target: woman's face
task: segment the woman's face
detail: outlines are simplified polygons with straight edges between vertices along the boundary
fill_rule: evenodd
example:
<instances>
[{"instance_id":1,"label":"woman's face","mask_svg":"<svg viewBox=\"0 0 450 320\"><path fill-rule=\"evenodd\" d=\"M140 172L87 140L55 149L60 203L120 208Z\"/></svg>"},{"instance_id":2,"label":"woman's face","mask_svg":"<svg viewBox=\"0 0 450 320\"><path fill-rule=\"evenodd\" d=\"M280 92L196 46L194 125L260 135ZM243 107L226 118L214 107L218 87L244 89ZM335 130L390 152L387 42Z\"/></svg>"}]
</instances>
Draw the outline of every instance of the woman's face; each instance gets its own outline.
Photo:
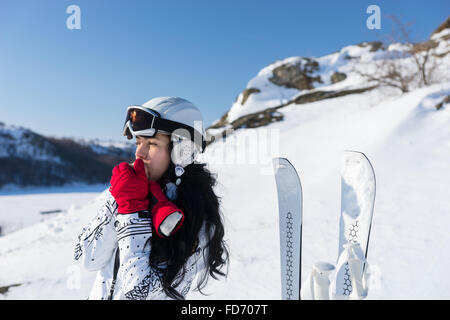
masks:
<instances>
[{"instance_id":1,"label":"woman's face","mask_svg":"<svg viewBox=\"0 0 450 320\"><path fill-rule=\"evenodd\" d=\"M149 180L157 181L165 172L169 166L170 162L170 154L169 150L170 136L165 134L157 133L155 137L148 137L136 136L136 151L135 153L136 159L142 159L144 163L146 174Z\"/></svg>"}]
</instances>

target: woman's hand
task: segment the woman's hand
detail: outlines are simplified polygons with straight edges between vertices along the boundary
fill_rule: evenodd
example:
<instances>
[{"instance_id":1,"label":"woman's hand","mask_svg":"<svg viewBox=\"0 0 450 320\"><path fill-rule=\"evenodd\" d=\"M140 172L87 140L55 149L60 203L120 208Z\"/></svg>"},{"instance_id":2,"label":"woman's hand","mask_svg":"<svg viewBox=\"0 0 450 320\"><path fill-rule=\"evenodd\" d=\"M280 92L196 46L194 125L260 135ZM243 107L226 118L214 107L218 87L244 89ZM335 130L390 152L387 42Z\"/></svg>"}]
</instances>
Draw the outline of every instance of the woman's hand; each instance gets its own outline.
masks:
<instances>
[{"instance_id":1,"label":"woman's hand","mask_svg":"<svg viewBox=\"0 0 450 320\"><path fill-rule=\"evenodd\" d=\"M142 159L136 159L132 168L128 163L123 162L116 166L114 168L112 172L110 191L118 205L118 213L123 214L132 213L149 209L149 201L148 197L149 191L149 182L147 177Z\"/></svg>"},{"instance_id":2,"label":"woman's hand","mask_svg":"<svg viewBox=\"0 0 450 320\"><path fill-rule=\"evenodd\" d=\"M184 220L184 213L172 202L167 199L158 183L154 181L149 181L149 186L150 192L152 196L152 207L151 211L152 215L152 219L155 230L159 237L167 237L173 235L181 226Z\"/></svg>"}]
</instances>

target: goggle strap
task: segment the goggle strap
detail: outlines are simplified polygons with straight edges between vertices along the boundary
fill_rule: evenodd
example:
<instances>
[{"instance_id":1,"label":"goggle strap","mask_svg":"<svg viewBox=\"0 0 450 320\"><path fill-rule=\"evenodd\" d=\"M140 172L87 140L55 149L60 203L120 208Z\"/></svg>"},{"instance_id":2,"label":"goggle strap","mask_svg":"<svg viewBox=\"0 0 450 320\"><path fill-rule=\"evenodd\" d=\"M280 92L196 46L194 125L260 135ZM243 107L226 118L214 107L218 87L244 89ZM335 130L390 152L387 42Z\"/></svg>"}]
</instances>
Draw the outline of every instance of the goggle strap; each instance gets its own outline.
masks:
<instances>
[{"instance_id":1,"label":"goggle strap","mask_svg":"<svg viewBox=\"0 0 450 320\"><path fill-rule=\"evenodd\" d=\"M203 138L203 135L197 130L191 127L181 123L166 119L160 118L155 117L154 122L157 128L168 132L172 133L178 129L184 129L188 131L190 135L190 139L195 142L194 140L196 136L198 136L202 138L202 149L204 149L206 144Z\"/></svg>"},{"instance_id":2,"label":"goggle strap","mask_svg":"<svg viewBox=\"0 0 450 320\"><path fill-rule=\"evenodd\" d=\"M151 128L154 128L154 122L156 117L154 115L153 117L151 125Z\"/></svg>"}]
</instances>

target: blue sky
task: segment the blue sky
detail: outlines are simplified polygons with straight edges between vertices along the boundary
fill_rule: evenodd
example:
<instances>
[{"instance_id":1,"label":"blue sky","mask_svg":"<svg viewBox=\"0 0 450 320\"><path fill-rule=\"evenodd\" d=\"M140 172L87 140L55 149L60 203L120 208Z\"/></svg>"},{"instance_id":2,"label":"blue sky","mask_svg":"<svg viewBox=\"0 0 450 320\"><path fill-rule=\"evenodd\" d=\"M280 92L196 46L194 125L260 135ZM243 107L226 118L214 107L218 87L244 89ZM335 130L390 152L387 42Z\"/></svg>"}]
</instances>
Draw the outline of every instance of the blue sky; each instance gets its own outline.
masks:
<instances>
[{"instance_id":1,"label":"blue sky","mask_svg":"<svg viewBox=\"0 0 450 320\"><path fill-rule=\"evenodd\" d=\"M414 41L426 39L435 28L447 18L450 7L449 1L432 0L428 1L279 1L218 1L70 0L0 0L0 122L23 126L42 134L47 135L123 141L121 133L126 107L131 104L141 104L156 96L178 96L188 99L200 108L207 126L224 114L238 95L261 69L277 60L293 56L321 56L334 52L346 45L379 39L380 34L388 33L392 28L383 15L392 13L405 22L415 22L412 29ZM372 4L379 5L382 15L381 30L369 30L366 26L367 17L366 8ZM74 4L81 8L81 30L70 30L66 27L67 7Z\"/></svg>"}]
</instances>

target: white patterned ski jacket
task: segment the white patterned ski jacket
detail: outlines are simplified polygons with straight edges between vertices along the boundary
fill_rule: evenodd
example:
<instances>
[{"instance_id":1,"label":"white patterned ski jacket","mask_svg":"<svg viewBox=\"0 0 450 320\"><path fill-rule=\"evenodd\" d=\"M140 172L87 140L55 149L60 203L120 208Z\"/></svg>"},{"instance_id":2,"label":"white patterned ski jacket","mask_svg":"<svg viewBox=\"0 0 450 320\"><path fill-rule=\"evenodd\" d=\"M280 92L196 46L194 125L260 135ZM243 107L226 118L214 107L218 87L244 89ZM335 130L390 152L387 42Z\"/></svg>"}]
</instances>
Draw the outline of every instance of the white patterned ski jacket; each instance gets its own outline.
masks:
<instances>
[{"instance_id":1,"label":"white patterned ski jacket","mask_svg":"<svg viewBox=\"0 0 450 320\"><path fill-rule=\"evenodd\" d=\"M109 191L105 204L100 208L95 216L83 230L78 237L78 241L75 247L75 260L82 262L85 268L91 271L99 270L88 299L138 299L142 300L165 299L171 299L163 291L158 275L154 269L149 266L149 257L151 249L149 242L145 245L146 241L152 236L151 218L134 213L130 214L117 214L117 204ZM185 298L196 275L205 271L205 262L207 258L207 250L203 250L208 241L205 232L205 225L203 225L198 238L198 247L186 263L186 273L183 281L176 289ZM116 279L112 296L111 291L115 266L118 267ZM116 263L116 258L117 249L119 249L119 264Z\"/></svg>"}]
</instances>

